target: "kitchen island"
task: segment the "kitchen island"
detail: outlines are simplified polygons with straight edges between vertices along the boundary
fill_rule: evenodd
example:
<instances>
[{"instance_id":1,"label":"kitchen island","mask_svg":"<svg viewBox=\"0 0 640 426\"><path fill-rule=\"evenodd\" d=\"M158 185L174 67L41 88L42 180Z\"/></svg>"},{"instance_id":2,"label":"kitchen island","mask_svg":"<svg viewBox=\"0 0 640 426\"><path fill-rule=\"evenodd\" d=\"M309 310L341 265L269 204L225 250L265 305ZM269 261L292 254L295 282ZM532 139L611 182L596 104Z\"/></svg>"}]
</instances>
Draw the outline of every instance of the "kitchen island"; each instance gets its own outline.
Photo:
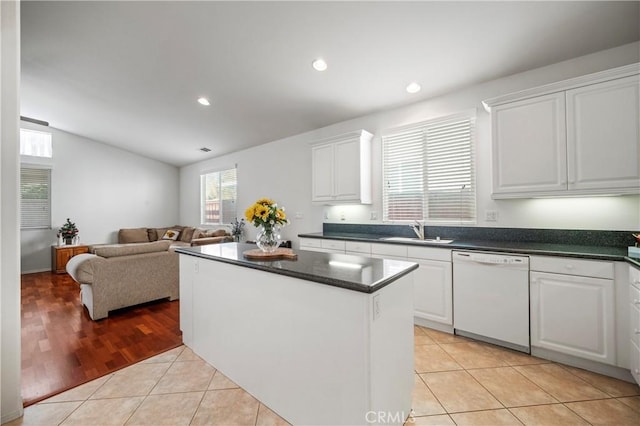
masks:
<instances>
[{"instance_id":1,"label":"kitchen island","mask_svg":"<svg viewBox=\"0 0 640 426\"><path fill-rule=\"evenodd\" d=\"M184 343L197 354L292 424L355 424L378 423L401 424L409 417L414 377L413 364L413 279L411 272L419 266L410 262L347 255L299 251L297 260L257 261L244 259L243 251L254 249L256 245L230 243L175 249L180 255L180 321Z\"/></svg>"}]
</instances>

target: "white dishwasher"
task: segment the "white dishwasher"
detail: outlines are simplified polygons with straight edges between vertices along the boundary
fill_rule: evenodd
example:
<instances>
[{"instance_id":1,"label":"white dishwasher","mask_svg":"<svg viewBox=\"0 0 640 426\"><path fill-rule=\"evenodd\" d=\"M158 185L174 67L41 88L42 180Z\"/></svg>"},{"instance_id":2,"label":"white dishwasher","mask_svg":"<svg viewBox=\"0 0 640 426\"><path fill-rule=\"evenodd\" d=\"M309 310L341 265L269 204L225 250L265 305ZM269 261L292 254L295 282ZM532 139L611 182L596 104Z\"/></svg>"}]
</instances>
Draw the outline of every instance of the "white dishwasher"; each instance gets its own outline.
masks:
<instances>
[{"instance_id":1,"label":"white dishwasher","mask_svg":"<svg viewBox=\"0 0 640 426\"><path fill-rule=\"evenodd\" d=\"M529 257L488 252L462 251L453 251L453 323L456 334L465 336L525 352L530 354L529 315Z\"/></svg>"}]
</instances>

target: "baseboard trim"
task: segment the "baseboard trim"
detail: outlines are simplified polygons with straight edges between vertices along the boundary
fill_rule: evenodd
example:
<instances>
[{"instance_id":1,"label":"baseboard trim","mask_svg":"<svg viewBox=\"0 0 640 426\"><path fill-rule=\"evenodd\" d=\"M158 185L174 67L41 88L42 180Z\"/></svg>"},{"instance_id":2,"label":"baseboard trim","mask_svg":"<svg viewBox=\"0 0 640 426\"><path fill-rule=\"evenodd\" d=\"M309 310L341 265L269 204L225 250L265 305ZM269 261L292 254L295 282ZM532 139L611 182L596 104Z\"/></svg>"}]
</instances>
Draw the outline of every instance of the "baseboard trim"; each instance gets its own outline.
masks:
<instances>
[{"instance_id":1,"label":"baseboard trim","mask_svg":"<svg viewBox=\"0 0 640 426\"><path fill-rule=\"evenodd\" d=\"M425 327L430 328L450 334L454 334L453 326L424 319L425 318L415 317L414 315L414 324Z\"/></svg>"},{"instance_id":2,"label":"baseboard trim","mask_svg":"<svg viewBox=\"0 0 640 426\"><path fill-rule=\"evenodd\" d=\"M593 372L611 377L632 383L636 383L632 376L630 370L615 366L601 363L596 361L588 360L565 354L542 348L532 347L531 348L531 355L534 356L574 367L584 369Z\"/></svg>"},{"instance_id":3,"label":"baseboard trim","mask_svg":"<svg viewBox=\"0 0 640 426\"><path fill-rule=\"evenodd\" d=\"M47 272L51 272L51 267L44 269L31 270L25 271L21 271L21 275L27 274L38 273Z\"/></svg>"}]
</instances>

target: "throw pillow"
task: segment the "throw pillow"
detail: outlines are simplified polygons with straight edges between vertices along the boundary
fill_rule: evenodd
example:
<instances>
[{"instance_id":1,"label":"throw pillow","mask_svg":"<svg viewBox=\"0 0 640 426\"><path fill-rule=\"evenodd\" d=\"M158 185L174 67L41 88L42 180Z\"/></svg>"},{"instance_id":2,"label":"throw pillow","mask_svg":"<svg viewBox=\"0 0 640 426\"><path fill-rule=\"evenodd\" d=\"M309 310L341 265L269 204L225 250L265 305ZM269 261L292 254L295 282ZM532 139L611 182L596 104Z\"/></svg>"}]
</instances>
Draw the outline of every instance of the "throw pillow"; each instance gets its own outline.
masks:
<instances>
[{"instance_id":1,"label":"throw pillow","mask_svg":"<svg viewBox=\"0 0 640 426\"><path fill-rule=\"evenodd\" d=\"M149 242L148 234L146 228L134 228L132 229L120 229L118 232L118 243L122 244L133 243Z\"/></svg>"},{"instance_id":2,"label":"throw pillow","mask_svg":"<svg viewBox=\"0 0 640 426\"><path fill-rule=\"evenodd\" d=\"M195 231L195 227L184 227L180 236L180 241L187 242L191 242L194 236Z\"/></svg>"},{"instance_id":3,"label":"throw pillow","mask_svg":"<svg viewBox=\"0 0 640 426\"><path fill-rule=\"evenodd\" d=\"M162 238L164 240L171 240L175 241L177 240L179 235L180 235L180 231L170 229L165 232Z\"/></svg>"}]
</instances>

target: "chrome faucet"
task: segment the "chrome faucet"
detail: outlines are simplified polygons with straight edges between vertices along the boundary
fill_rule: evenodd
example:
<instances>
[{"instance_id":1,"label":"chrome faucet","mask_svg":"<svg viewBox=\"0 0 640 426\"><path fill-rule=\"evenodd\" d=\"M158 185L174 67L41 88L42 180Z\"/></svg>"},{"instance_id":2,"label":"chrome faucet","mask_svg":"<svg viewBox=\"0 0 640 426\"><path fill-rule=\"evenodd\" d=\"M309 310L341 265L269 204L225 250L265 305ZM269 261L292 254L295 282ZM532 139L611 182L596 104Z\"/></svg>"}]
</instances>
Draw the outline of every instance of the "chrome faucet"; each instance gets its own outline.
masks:
<instances>
[{"instance_id":1,"label":"chrome faucet","mask_svg":"<svg viewBox=\"0 0 640 426\"><path fill-rule=\"evenodd\" d=\"M416 219L415 224L409 225L420 240L424 240L425 238L425 227L423 222L419 222Z\"/></svg>"}]
</instances>

